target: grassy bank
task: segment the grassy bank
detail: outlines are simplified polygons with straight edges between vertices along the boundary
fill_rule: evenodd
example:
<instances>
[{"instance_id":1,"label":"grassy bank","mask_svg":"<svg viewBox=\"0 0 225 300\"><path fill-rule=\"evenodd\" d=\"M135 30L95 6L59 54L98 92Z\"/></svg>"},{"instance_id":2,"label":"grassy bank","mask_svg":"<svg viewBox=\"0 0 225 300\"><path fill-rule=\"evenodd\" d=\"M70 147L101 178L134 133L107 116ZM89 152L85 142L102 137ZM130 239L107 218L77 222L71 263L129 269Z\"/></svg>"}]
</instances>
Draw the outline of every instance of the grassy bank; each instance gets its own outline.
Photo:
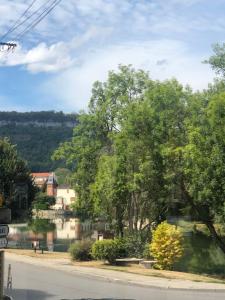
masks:
<instances>
[{"instance_id":1,"label":"grassy bank","mask_svg":"<svg viewBox=\"0 0 225 300\"><path fill-rule=\"evenodd\" d=\"M169 279L173 279L188 280L197 282L216 283L220 283L225 284L225 278L217 276L211 276L194 274L190 273L171 271L158 270L150 269L145 269L142 265L119 266L113 266L99 261L77 262L71 262L75 266L94 268L98 268L107 270L111 270L136 274L148 276L159 277ZM45 251L43 255L39 250L36 254L33 250L9 249L4 250L9 253L13 253L14 254L27 256L35 258L48 259L70 259L69 253L53 252L46 252Z\"/></svg>"}]
</instances>

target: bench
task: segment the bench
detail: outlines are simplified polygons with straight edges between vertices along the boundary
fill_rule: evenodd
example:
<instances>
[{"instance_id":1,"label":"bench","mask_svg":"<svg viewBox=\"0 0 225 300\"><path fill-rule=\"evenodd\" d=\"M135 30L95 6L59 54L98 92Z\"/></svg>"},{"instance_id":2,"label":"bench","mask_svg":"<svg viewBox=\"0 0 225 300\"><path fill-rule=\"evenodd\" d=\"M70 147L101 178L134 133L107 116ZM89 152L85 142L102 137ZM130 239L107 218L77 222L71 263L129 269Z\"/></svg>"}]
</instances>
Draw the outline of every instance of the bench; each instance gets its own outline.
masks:
<instances>
[{"instance_id":1,"label":"bench","mask_svg":"<svg viewBox=\"0 0 225 300\"><path fill-rule=\"evenodd\" d=\"M147 269L152 269L154 265L157 261L155 260L143 260L139 263L142 265Z\"/></svg>"},{"instance_id":2,"label":"bench","mask_svg":"<svg viewBox=\"0 0 225 300\"><path fill-rule=\"evenodd\" d=\"M143 259L133 258L119 258L121 259L116 259L116 263L117 265L121 265L125 266L123 265L136 264L140 264Z\"/></svg>"}]
</instances>

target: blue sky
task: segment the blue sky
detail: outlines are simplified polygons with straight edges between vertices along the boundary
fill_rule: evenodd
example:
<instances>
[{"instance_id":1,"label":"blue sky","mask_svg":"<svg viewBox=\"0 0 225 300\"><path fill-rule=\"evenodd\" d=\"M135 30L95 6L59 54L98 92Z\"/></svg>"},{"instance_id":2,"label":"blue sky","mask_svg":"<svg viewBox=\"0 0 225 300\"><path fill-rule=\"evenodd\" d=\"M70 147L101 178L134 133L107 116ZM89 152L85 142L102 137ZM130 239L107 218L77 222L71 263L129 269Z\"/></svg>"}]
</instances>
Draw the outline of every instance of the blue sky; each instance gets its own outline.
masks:
<instances>
[{"instance_id":1,"label":"blue sky","mask_svg":"<svg viewBox=\"0 0 225 300\"><path fill-rule=\"evenodd\" d=\"M224 42L225 24L225 0L90 0L63 0L60 4L50 15L22 40L16 50L12 53L0 52L0 110L16 110L20 111L41 110L61 110L67 112L74 112L86 108L90 97L92 84L96 80L104 81L107 77L107 72L112 69L116 70L119 63L131 64L135 67L147 70L152 78L162 80L175 77L184 85L188 84L194 89L204 89L215 76L208 65L202 64L203 60L209 57L212 53L211 44ZM4 34L16 18L24 11L31 0L0 0L0 32ZM40 5L46 0L36 0L36 7ZM15 41L16 33L8 38Z\"/></svg>"}]
</instances>

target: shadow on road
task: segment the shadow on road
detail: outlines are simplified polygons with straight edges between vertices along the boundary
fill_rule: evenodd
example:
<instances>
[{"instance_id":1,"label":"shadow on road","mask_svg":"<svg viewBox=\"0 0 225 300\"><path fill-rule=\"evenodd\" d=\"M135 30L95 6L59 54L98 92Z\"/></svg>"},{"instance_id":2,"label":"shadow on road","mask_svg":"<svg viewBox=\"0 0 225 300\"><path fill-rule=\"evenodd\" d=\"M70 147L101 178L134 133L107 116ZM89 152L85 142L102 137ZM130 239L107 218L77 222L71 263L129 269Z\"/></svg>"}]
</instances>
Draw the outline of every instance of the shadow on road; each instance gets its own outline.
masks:
<instances>
[{"instance_id":1,"label":"shadow on road","mask_svg":"<svg viewBox=\"0 0 225 300\"><path fill-rule=\"evenodd\" d=\"M77 299L60 299L63 300L136 300L134 299L128 299L126 298L127 299L122 298L124 299L112 298L97 298L99 299L93 298L81 298Z\"/></svg>"},{"instance_id":2,"label":"shadow on road","mask_svg":"<svg viewBox=\"0 0 225 300\"><path fill-rule=\"evenodd\" d=\"M13 297L13 299L18 300L39 300L50 299L48 298L55 295L52 294L51 296L51 294L36 290L18 289L14 289L11 291L6 291L5 294L9 296Z\"/></svg>"}]
</instances>

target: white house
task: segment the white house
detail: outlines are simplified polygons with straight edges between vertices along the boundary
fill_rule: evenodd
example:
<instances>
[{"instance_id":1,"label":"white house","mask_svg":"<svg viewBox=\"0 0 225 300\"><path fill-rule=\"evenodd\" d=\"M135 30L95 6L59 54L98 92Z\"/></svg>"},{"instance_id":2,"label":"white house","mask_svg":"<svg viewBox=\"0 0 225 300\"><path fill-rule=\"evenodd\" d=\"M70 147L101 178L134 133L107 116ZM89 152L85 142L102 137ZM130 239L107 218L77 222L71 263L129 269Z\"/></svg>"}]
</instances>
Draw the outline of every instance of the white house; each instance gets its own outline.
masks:
<instances>
[{"instance_id":1,"label":"white house","mask_svg":"<svg viewBox=\"0 0 225 300\"><path fill-rule=\"evenodd\" d=\"M76 200L76 194L74 190L72 189L67 185L60 185L57 187L56 196L56 204L51 208L58 210L70 210L71 204L73 204Z\"/></svg>"}]
</instances>

